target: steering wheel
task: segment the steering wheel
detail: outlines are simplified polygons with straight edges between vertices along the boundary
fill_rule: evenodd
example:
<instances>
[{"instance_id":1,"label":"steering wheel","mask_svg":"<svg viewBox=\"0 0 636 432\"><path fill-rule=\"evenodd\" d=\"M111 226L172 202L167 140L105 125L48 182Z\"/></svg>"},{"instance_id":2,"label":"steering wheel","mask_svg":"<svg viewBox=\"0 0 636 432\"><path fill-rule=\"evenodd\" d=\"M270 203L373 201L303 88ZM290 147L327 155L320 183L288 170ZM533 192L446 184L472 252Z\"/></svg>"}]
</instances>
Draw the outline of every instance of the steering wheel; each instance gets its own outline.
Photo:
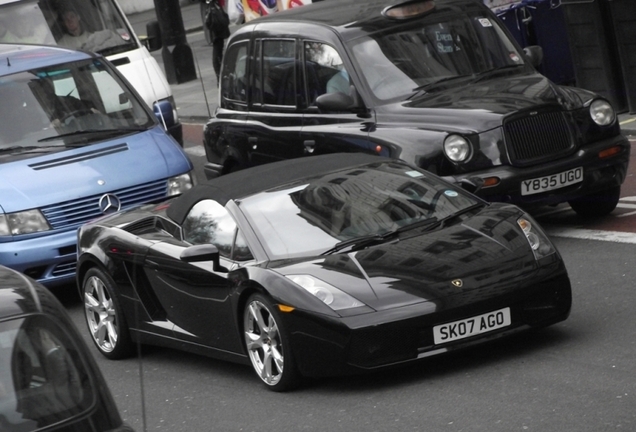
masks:
<instances>
[{"instance_id":1,"label":"steering wheel","mask_svg":"<svg viewBox=\"0 0 636 432\"><path fill-rule=\"evenodd\" d=\"M93 111L89 109L85 108L81 108L81 109L74 110L64 115L60 118L60 122L66 125L68 125L73 121L80 117L94 113L93 112Z\"/></svg>"}]
</instances>

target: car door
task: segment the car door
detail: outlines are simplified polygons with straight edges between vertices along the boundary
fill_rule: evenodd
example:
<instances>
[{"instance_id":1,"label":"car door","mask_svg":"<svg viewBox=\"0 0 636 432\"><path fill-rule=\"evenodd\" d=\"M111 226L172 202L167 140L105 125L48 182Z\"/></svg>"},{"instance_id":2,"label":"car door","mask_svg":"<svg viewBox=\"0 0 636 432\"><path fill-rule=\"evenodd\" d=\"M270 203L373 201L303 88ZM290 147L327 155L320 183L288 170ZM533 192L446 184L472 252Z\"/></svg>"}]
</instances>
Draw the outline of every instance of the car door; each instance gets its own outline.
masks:
<instances>
[{"instance_id":1,"label":"car door","mask_svg":"<svg viewBox=\"0 0 636 432\"><path fill-rule=\"evenodd\" d=\"M254 165L302 156L303 150L300 134L303 118L300 106L301 72L297 59L298 52L296 39L259 38L255 40L252 72L250 109L245 127L248 143L247 152L249 156L248 163Z\"/></svg>"},{"instance_id":2,"label":"car door","mask_svg":"<svg viewBox=\"0 0 636 432\"><path fill-rule=\"evenodd\" d=\"M238 233L237 225L226 209L214 200L202 200L193 206L185 220L182 228L185 241L164 242L153 245L148 252L145 265L151 286L169 321L175 324L174 335L179 339L232 352L242 352L242 344L230 298L233 287L232 283L228 278L228 271L236 266L236 261L251 260L251 254ZM188 246L213 243L219 251L220 259L220 267L215 270L213 261L186 262L179 257Z\"/></svg>"},{"instance_id":3,"label":"car door","mask_svg":"<svg viewBox=\"0 0 636 432\"><path fill-rule=\"evenodd\" d=\"M333 45L323 42L312 40L303 40L302 45L302 59L304 83L304 96L306 103L304 111L301 137L305 152L313 154L341 152L362 152L378 154L388 156L388 150L382 149L378 153L377 145L372 143L369 138L369 133L373 131L376 126L372 114L350 109L336 110L321 109L317 107L316 100L319 96L339 92L353 98L353 101L360 100L355 89L351 66L345 64L343 57Z\"/></svg>"}]
</instances>

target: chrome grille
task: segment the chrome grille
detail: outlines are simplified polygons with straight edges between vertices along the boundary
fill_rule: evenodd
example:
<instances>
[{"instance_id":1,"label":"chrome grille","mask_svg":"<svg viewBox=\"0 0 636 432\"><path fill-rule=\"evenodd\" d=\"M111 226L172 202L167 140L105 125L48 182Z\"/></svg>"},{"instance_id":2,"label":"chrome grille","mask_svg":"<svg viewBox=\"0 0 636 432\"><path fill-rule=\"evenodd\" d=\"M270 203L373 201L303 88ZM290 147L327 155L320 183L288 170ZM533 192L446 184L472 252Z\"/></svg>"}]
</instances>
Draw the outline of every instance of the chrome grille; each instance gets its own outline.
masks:
<instances>
[{"instance_id":1,"label":"chrome grille","mask_svg":"<svg viewBox=\"0 0 636 432\"><path fill-rule=\"evenodd\" d=\"M567 123L562 112L546 112L512 120L505 123L504 128L506 144L512 165L527 165L544 161L569 152L573 147L573 143Z\"/></svg>"},{"instance_id":2,"label":"chrome grille","mask_svg":"<svg viewBox=\"0 0 636 432\"><path fill-rule=\"evenodd\" d=\"M126 208L135 205L160 200L166 198L167 188L167 180L160 180L153 182L113 191L106 191L102 193L80 199L72 200L45 207L41 209L48 222L54 230L72 227L77 227L91 220L103 215L99 208L99 200L106 193L111 193L116 195L120 199L122 208Z\"/></svg>"}]
</instances>

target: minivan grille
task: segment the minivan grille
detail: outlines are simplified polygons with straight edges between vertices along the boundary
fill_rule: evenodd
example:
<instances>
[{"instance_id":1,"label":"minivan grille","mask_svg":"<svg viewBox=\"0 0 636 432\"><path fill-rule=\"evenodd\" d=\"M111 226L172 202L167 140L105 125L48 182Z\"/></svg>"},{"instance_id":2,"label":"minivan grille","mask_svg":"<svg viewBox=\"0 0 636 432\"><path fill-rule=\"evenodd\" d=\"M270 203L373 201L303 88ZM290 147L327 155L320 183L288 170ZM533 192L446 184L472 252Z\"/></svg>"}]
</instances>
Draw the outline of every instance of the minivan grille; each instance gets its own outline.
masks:
<instances>
[{"instance_id":1,"label":"minivan grille","mask_svg":"<svg viewBox=\"0 0 636 432\"><path fill-rule=\"evenodd\" d=\"M77 227L91 220L104 215L100 211L99 204L100 198L106 193L110 193L116 195L120 200L122 209L135 205L165 199L167 191L167 180L160 180L153 182L144 184L118 190L110 191L83 198L68 201L45 207L41 209L48 222L54 230L72 227Z\"/></svg>"},{"instance_id":2,"label":"minivan grille","mask_svg":"<svg viewBox=\"0 0 636 432\"><path fill-rule=\"evenodd\" d=\"M573 147L573 143L567 123L562 112L545 112L511 120L504 124L506 144L512 165L528 165L541 162L569 152Z\"/></svg>"}]
</instances>

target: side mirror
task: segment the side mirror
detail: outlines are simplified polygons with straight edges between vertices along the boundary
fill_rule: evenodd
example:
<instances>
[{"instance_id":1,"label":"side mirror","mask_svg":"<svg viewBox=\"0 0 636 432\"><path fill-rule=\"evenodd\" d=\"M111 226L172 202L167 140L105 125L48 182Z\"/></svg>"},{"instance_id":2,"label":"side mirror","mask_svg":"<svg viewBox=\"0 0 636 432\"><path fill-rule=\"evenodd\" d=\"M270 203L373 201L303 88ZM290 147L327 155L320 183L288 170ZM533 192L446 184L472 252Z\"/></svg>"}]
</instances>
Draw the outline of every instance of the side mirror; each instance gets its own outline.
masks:
<instances>
[{"instance_id":1,"label":"side mirror","mask_svg":"<svg viewBox=\"0 0 636 432\"><path fill-rule=\"evenodd\" d=\"M171 127L175 122L172 106L168 100L163 100L155 103L153 107L153 111L158 120L163 124L164 120L167 127Z\"/></svg>"},{"instance_id":2,"label":"side mirror","mask_svg":"<svg viewBox=\"0 0 636 432\"><path fill-rule=\"evenodd\" d=\"M151 21L146 24L146 30L147 38L143 42L149 51L155 51L161 49L162 45L161 30L158 21Z\"/></svg>"},{"instance_id":3,"label":"side mirror","mask_svg":"<svg viewBox=\"0 0 636 432\"><path fill-rule=\"evenodd\" d=\"M529 60L532 65L536 68L540 66L543 60L543 51L542 47L534 45L536 46L528 46L523 49L526 56Z\"/></svg>"},{"instance_id":4,"label":"side mirror","mask_svg":"<svg viewBox=\"0 0 636 432\"><path fill-rule=\"evenodd\" d=\"M340 92L333 92L324 94L317 97L315 102L317 107L322 110L331 111L346 111L351 110L354 105L354 99L350 96L344 93Z\"/></svg>"},{"instance_id":5,"label":"side mirror","mask_svg":"<svg viewBox=\"0 0 636 432\"><path fill-rule=\"evenodd\" d=\"M217 247L211 244L204 244L200 245L196 245L188 247L181 253L180 258L182 261L190 263L194 262L213 261L213 271L218 272L228 272L229 270L220 265L220 256Z\"/></svg>"}]
</instances>

